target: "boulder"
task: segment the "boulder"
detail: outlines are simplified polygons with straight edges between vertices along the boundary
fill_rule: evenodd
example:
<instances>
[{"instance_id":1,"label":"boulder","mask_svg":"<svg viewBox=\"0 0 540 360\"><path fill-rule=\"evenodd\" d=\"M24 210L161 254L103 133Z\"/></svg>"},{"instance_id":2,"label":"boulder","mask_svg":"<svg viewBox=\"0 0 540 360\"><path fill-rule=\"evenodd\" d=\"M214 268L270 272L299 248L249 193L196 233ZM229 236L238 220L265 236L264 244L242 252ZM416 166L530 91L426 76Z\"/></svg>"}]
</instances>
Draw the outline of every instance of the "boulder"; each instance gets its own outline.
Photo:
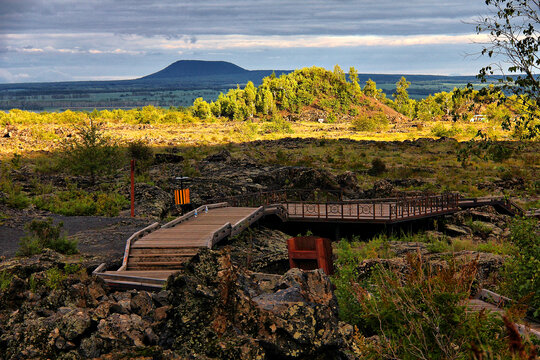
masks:
<instances>
[{"instance_id":1,"label":"boulder","mask_svg":"<svg viewBox=\"0 0 540 360\"><path fill-rule=\"evenodd\" d=\"M471 234L471 232L469 228L464 227L452 224L444 224L444 229L447 234L451 236L466 236Z\"/></svg>"},{"instance_id":2,"label":"boulder","mask_svg":"<svg viewBox=\"0 0 540 360\"><path fill-rule=\"evenodd\" d=\"M340 174L336 176L336 181L338 182L340 189L344 191L344 193L349 194L355 194L359 192L359 187L357 177L355 173L350 171L347 171L346 173Z\"/></svg>"},{"instance_id":3,"label":"boulder","mask_svg":"<svg viewBox=\"0 0 540 360\"><path fill-rule=\"evenodd\" d=\"M145 316L150 315L154 310L154 304L151 295L145 291L141 291L134 295L130 302L130 307L132 312L140 316Z\"/></svg>"},{"instance_id":4,"label":"boulder","mask_svg":"<svg viewBox=\"0 0 540 360\"><path fill-rule=\"evenodd\" d=\"M135 200L136 198L135 208L136 214L148 217L160 218L166 214L173 204L173 194L165 191L158 187L144 183L137 183L135 186ZM130 190L126 190L127 194Z\"/></svg>"},{"instance_id":5,"label":"boulder","mask_svg":"<svg viewBox=\"0 0 540 360\"><path fill-rule=\"evenodd\" d=\"M204 160L208 162L226 162L230 161L232 157L231 156L230 152L228 150L224 149L217 153L207 156Z\"/></svg>"},{"instance_id":6,"label":"boulder","mask_svg":"<svg viewBox=\"0 0 540 360\"><path fill-rule=\"evenodd\" d=\"M227 247L230 252L233 262L242 266L249 270L257 272L277 273L281 274L288 270L289 266L287 244L287 240L290 236L278 230L276 230L260 227L244 233L232 241L221 243L220 247Z\"/></svg>"},{"instance_id":7,"label":"boulder","mask_svg":"<svg viewBox=\"0 0 540 360\"><path fill-rule=\"evenodd\" d=\"M388 180L382 179L375 182L372 189L366 191L365 193L368 198L383 198L395 196L397 194L395 190L393 185Z\"/></svg>"},{"instance_id":8,"label":"boulder","mask_svg":"<svg viewBox=\"0 0 540 360\"><path fill-rule=\"evenodd\" d=\"M59 323L59 327L60 333L65 340L72 341L82 337L86 331L90 328L91 324L91 319L87 311L83 309L72 309L63 315Z\"/></svg>"},{"instance_id":9,"label":"boulder","mask_svg":"<svg viewBox=\"0 0 540 360\"><path fill-rule=\"evenodd\" d=\"M493 277L497 275L504 263L504 256L488 253L464 250L459 252L453 253L448 252L444 253L422 253L421 255L424 262L430 265L432 269L440 269L449 266L449 258L458 265L472 262L476 262L477 271L476 276L476 285L481 286L485 283L491 281ZM367 279L378 267L393 270L401 274L407 274L410 270L409 264L405 256L388 259L367 259L361 262L357 268L359 280ZM409 256L419 256L410 252L405 252L401 255L410 254Z\"/></svg>"},{"instance_id":10,"label":"boulder","mask_svg":"<svg viewBox=\"0 0 540 360\"><path fill-rule=\"evenodd\" d=\"M274 288L263 290L249 273L233 265L228 255L209 250L201 250L174 279L168 282L171 306L166 331L161 331L160 343L167 343L167 337L173 338L172 347L181 355L199 358L209 357L234 359L255 358L305 358L312 356L319 358L337 358L344 356L345 344L343 325L338 321L337 304L329 278L321 271L304 272L295 268L281 277Z\"/></svg>"},{"instance_id":11,"label":"boulder","mask_svg":"<svg viewBox=\"0 0 540 360\"><path fill-rule=\"evenodd\" d=\"M184 157L180 155L176 154L168 153L157 153L159 154L155 154L154 164L171 163L180 163L184 161Z\"/></svg>"}]
</instances>

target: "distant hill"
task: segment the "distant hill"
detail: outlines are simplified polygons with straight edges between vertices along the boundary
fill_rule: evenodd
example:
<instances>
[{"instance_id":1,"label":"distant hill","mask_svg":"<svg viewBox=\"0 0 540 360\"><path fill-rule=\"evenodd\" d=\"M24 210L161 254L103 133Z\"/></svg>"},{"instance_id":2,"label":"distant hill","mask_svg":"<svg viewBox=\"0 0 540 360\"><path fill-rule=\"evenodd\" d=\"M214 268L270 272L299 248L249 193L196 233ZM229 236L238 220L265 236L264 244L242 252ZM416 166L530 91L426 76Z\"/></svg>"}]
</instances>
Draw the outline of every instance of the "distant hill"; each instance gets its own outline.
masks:
<instances>
[{"instance_id":1,"label":"distant hill","mask_svg":"<svg viewBox=\"0 0 540 360\"><path fill-rule=\"evenodd\" d=\"M221 61L182 60L180 60L155 73L145 76L139 79L168 79L190 77L200 77L245 74L251 72L229 62Z\"/></svg>"},{"instance_id":2,"label":"distant hill","mask_svg":"<svg viewBox=\"0 0 540 360\"><path fill-rule=\"evenodd\" d=\"M248 70L229 62L223 61L179 60L161 70L149 75L130 80L52 82L44 83L16 83L0 84L0 111L15 108L40 111L45 110L51 111L68 108L77 109L110 108L124 107L128 108L145 106L149 104L166 107L173 106L190 106L198 96L210 101L217 99L220 92L226 93L231 88L242 87L250 80L257 86L261 84L264 77L270 76L274 72L278 76L292 72L292 70ZM412 83L408 91L412 98L419 99L440 91L450 91L455 87L465 87L469 82L482 87L474 76L404 75ZM358 74L359 81L362 86L369 77L389 96L395 91L395 84L402 75L398 74Z\"/></svg>"}]
</instances>

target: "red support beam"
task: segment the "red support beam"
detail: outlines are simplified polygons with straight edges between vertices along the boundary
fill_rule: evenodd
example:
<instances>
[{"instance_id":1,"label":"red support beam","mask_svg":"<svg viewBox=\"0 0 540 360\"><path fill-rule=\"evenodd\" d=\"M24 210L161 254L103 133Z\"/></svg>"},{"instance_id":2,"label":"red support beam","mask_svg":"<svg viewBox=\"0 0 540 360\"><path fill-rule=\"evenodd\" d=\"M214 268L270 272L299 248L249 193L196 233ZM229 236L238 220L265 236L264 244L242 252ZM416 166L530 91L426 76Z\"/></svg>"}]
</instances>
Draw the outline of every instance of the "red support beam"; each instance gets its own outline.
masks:
<instances>
[{"instance_id":1,"label":"red support beam","mask_svg":"<svg viewBox=\"0 0 540 360\"><path fill-rule=\"evenodd\" d=\"M133 217L135 216L134 207L134 200L135 196L134 191L134 180L135 164L135 160L132 159L131 162L131 217Z\"/></svg>"}]
</instances>

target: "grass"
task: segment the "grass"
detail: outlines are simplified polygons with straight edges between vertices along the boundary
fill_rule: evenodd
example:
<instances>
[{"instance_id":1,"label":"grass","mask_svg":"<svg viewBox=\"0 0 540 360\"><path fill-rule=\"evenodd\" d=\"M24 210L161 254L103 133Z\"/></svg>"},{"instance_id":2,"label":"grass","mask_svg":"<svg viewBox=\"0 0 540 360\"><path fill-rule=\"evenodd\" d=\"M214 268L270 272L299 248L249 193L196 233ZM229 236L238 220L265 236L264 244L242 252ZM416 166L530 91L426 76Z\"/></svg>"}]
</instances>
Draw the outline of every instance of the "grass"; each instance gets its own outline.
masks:
<instances>
[{"instance_id":1,"label":"grass","mask_svg":"<svg viewBox=\"0 0 540 360\"><path fill-rule=\"evenodd\" d=\"M352 254L356 260L360 260L372 258L392 258L394 255L388 242L394 241L411 242L418 242L426 244L427 250L431 253L459 252L464 250L491 253L501 255L509 255L515 253L515 246L510 242L499 239L479 242L475 241L471 238L452 238L445 235L438 237L434 237L429 233L419 233L411 234L403 233L397 236L378 235L374 238L366 242L360 242L354 239L350 242L343 240L339 243L338 250L338 254Z\"/></svg>"},{"instance_id":2,"label":"grass","mask_svg":"<svg viewBox=\"0 0 540 360\"><path fill-rule=\"evenodd\" d=\"M395 179L418 179L423 180L415 185L404 185L397 188L404 190L441 192L447 190L460 192L466 196L504 195L527 198L522 205L529 207L537 206L540 192L539 172L540 166L540 142L500 141L501 147L487 158L471 156L465 164L458 160L458 152L467 146L464 142L443 141L437 142L426 140L415 143L409 142L421 138L437 139L439 135L451 135L458 141L468 141L479 129L502 140L512 140L512 133L503 131L496 123L473 123L423 122L420 127L415 123L390 123L384 131L357 131L348 122L323 123L303 121L289 122L277 118L272 121L257 120L244 122L217 120L205 122L196 119L192 122L140 124L111 122L105 124L103 129L106 136L116 136L125 149L134 142L145 142L155 154L174 147L185 159L183 170L185 176L196 177L203 176L197 168L197 161L226 147L236 157L247 156L267 165L305 166L329 170L335 174L355 170L360 186L365 189L371 188L380 178ZM28 139L23 143L15 137L5 139L5 145L0 150L0 160L14 160L19 167L21 163L29 166L32 170L44 175L64 172L58 160L60 148L58 141L44 136L34 136L35 129L48 133L66 133L66 124L63 119L56 122L40 124L25 122L16 125L21 132L27 129ZM8 204L13 207L25 207L30 204L25 192L15 186L8 192ZM498 180L509 181L515 178L523 178L524 187L485 186ZM295 146L277 145L263 141L280 140L289 136L300 140ZM368 173L375 158L386 165L386 171ZM35 186L36 195L45 195L50 188L46 184ZM141 181L152 184L165 180L154 174L153 177L144 177ZM311 139L305 143L300 139ZM363 142L370 139L377 142Z\"/></svg>"},{"instance_id":3,"label":"grass","mask_svg":"<svg viewBox=\"0 0 540 360\"><path fill-rule=\"evenodd\" d=\"M88 216L92 215L113 216L117 216L122 208L128 205L128 200L123 196L117 193L97 192L90 193L79 189L74 190L59 191L51 195L46 195L36 196L33 201L37 208L68 216Z\"/></svg>"}]
</instances>

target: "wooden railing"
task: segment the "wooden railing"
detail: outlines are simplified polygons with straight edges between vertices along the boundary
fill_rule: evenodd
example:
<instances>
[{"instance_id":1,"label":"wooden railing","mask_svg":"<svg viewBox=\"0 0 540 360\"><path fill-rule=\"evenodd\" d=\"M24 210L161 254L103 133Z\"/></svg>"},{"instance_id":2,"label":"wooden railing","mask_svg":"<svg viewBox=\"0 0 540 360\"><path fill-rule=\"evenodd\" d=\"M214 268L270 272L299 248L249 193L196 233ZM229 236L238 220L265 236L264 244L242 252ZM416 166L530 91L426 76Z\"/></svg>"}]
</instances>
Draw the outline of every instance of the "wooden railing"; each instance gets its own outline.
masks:
<instances>
[{"instance_id":1,"label":"wooden railing","mask_svg":"<svg viewBox=\"0 0 540 360\"><path fill-rule=\"evenodd\" d=\"M118 271L122 271L126 269L127 267L127 263L130 251L131 245L140 238L147 234L152 232L158 229L160 224L156 222L136 232L131 236L130 236L126 242L126 245L123 260L122 265L118 270Z\"/></svg>"},{"instance_id":2,"label":"wooden railing","mask_svg":"<svg viewBox=\"0 0 540 360\"><path fill-rule=\"evenodd\" d=\"M398 199L356 200L336 202L327 202L323 203L290 201L283 204L288 213L289 219L316 219L358 221L389 222L418 218L452 212L458 209L458 198L457 194L443 194L430 196Z\"/></svg>"},{"instance_id":3,"label":"wooden railing","mask_svg":"<svg viewBox=\"0 0 540 360\"><path fill-rule=\"evenodd\" d=\"M526 211L511 200L503 197L481 197L479 198L460 198L459 203L460 207L474 207L486 205L490 205L495 206L497 205L506 209L509 213L514 215L523 216L527 214Z\"/></svg>"},{"instance_id":4,"label":"wooden railing","mask_svg":"<svg viewBox=\"0 0 540 360\"><path fill-rule=\"evenodd\" d=\"M423 217L451 212L458 209L459 194L447 193L440 195L427 195L391 198L369 199L344 199L342 192L287 189L281 190L255 193L223 199L231 206L262 206L266 208L272 206L281 206L286 210L288 218L292 220L299 219L353 220L390 222Z\"/></svg>"}]
</instances>

